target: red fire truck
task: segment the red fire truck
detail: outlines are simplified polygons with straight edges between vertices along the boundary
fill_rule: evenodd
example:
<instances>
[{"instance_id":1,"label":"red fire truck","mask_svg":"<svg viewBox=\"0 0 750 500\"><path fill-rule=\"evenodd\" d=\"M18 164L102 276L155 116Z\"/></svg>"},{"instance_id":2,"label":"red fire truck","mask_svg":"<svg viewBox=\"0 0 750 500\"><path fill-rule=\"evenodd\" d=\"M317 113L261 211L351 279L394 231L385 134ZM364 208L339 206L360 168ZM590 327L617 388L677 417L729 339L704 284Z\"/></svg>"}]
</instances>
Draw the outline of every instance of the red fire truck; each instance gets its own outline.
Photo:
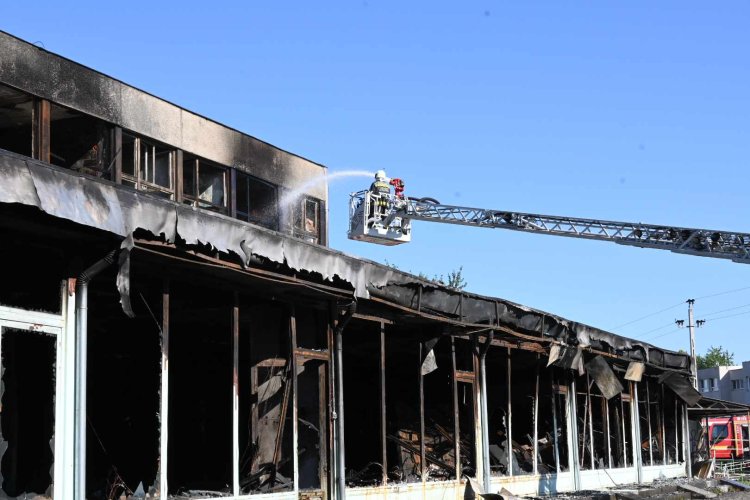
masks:
<instances>
[{"instance_id":1,"label":"red fire truck","mask_svg":"<svg viewBox=\"0 0 750 500\"><path fill-rule=\"evenodd\" d=\"M728 459L741 458L745 456L750 456L750 444L749 423L747 415L738 415L727 417L713 417L708 419L708 433L710 449L710 456L719 459Z\"/></svg>"}]
</instances>

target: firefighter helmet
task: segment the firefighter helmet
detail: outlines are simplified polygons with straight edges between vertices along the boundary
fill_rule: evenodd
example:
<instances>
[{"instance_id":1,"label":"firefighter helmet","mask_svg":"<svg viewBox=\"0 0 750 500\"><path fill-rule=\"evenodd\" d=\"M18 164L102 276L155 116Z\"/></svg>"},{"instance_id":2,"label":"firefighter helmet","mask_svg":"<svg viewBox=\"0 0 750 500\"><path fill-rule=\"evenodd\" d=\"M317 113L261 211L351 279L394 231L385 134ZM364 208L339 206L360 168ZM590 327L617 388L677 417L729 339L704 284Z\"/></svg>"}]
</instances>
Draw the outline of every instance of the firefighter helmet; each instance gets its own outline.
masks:
<instances>
[{"instance_id":1,"label":"firefighter helmet","mask_svg":"<svg viewBox=\"0 0 750 500\"><path fill-rule=\"evenodd\" d=\"M375 179L378 180L386 180L386 175L385 170L381 169L375 173Z\"/></svg>"}]
</instances>

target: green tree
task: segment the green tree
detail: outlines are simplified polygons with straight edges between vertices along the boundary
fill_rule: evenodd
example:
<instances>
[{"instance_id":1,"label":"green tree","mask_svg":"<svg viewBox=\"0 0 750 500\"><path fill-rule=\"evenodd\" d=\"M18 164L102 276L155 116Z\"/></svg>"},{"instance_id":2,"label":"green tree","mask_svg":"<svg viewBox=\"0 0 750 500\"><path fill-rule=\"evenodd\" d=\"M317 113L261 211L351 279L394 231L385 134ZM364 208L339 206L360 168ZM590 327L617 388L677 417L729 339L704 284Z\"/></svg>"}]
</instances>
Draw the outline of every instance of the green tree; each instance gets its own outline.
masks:
<instances>
[{"instance_id":1,"label":"green tree","mask_svg":"<svg viewBox=\"0 0 750 500\"><path fill-rule=\"evenodd\" d=\"M448 273L447 278L444 279L441 274L439 281L443 283L450 288L461 290L465 289L468 284L464 278L462 273L463 271L463 265L458 268Z\"/></svg>"},{"instance_id":2,"label":"green tree","mask_svg":"<svg viewBox=\"0 0 750 500\"><path fill-rule=\"evenodd\" d=\"M734 353L730 353L727 349L722 348L721 346L717 347L711 346L703 356L699 355L696 356L697 369L709 368L721 366L729 366L734 364Z\"/></svg>"}]
</instances>

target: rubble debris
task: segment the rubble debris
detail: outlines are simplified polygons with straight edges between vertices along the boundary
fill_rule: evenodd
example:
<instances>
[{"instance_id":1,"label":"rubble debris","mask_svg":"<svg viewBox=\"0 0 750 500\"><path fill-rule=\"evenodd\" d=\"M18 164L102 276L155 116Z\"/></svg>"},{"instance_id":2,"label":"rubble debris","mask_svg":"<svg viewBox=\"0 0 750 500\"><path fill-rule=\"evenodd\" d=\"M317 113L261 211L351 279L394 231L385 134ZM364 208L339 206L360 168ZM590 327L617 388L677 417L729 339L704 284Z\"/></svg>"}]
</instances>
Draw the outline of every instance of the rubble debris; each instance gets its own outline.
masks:
<instances>
[{"instance_id":1,"label":"rubble debris","mask_svg":"<svg viewBox=\"0 0 750 500\"><path fill-rule=\"evenodd\" d=\"M689 484L679 484L678 488L688 492L692 495L696 495L700 498L714 498L718 496L716 493L710 492Z\"/></svg>"}]
</instances>

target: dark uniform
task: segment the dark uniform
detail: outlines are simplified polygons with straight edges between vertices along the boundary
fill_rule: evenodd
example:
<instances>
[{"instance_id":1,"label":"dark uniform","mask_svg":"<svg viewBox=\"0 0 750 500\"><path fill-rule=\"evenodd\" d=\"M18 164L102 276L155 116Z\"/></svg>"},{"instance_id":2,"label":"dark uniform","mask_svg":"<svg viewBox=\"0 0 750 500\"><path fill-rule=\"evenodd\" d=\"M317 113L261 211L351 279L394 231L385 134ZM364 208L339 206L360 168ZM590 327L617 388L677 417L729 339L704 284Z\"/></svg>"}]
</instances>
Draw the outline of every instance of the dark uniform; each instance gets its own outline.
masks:
<instances>
[{"instance_id":1,"label":"dark uniform","mask_svg":"<svg viewBox=\"0 0 750 500\"><path fill-rule=\"evenodd\" d=\"M388 195L390 195L390 184L384 180L377 180L370 185L370 192L380 196L372 199L373 215L375 210L382 216L386 211L388 203Z\"/></svg>"}]
</instances>

